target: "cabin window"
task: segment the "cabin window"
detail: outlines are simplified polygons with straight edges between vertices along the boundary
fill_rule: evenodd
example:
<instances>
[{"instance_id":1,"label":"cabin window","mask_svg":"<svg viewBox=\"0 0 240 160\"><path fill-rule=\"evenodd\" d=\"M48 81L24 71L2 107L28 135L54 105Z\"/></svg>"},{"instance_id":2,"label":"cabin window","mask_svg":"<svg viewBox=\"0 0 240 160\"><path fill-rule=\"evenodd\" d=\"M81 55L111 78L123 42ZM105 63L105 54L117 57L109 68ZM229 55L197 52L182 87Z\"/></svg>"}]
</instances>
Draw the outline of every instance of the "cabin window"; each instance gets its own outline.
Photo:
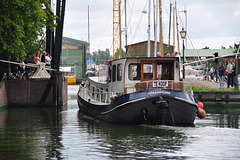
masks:
<instances>
[{"instance_id":1,"label":"cabin window","mask_svg":"<svg viewBox=\"0 0 240 160\"><path fill-rule=\"evenodd\" d=\"M117 67L117 81L121 81L122 79L122 64L118 64Z\"/></svg>"},{"instance_id":2,"label":"cabin window","mask_svg":"<svg viewBox=\"0 0 240 160\"><path fill-rule=\"evenodd\" d=\"M104 94L105 95L103 92L103 88L100 88L100 92L101 92L100 96L101 102L104 102L104 96L105 98Z\"/></svg>"},{"instance_id":3,"label":"cabin window","mask_svg":"<svg viewBox=\"0 0 240 160\"><path fill-rule=\"evenodd\" d=\"M100 93L99 88L97 88L96 97L97 100L100 100Z\"/></svg>"},{"instance_id":4,"label":"cabin window","mask_svg":"<svg viewBox=\"0 0 240 160\"><path fill-rule=\"evenodd\" d=\"M140 80L141 78L141 64L139 63L130 63L128 69L129 67L128 76L130 80Z\"/></svg>"},{"instance_id":5,"label":"cabin window","mask_svg":"<svg viewBox=\"0 0 240 160\"><path fill-rule=\"evenodd\" d=\"M92 87L92 96L94 100L95 98L95 87Z\"/></svg>"},{"instance_id":6,"label":"cabin window","mask_svg":"<svg viewBox=\"0 0 240 160\"><path fill-rule=\"evenodd\" d=\"M106 100L107 104L109 101L109 97L108 88L106 88Z\"/></svg>"},{"instance_id":7,"label":"cabin window","mask_svg":"<svg viewBox=\"0 0 240 160\"><path fill-rule=\"evenodd\" d=\"M111 82L111 66L109 66L108 69L108 82Z\"/></svg>"},{"instance_id":8,"label":"cabin window","mask_svg":"<svg viewBox=\"0 0 240 160\"><path fill-rule=\"evenodd\" d=\"M173 66L174 66L172 61L167 61L169 62L157 62L157 79L162 80L173 80L174 75L173 72Z\"/></svg>"},{"instance_id":9,"label":"cabin window","mask_svg":"<svg viewBox=\"0 0 240 160\"><path fill-rule=\"evenodd\" d=\"M155 78L154 75L154 64L152 63L144 63L143 66L143 78L146 79L154 79Z\"/></svg>"},{"instance_id":10,"label":"cabin window","mask_svg":"<svg viewBox=\"0 0 240 160\"><path fill-rule=\"evenodd\" d=\"M112 81L115 82L116 80L116 65L113 65L112 72Z\"/></svg>"}]
</instances>

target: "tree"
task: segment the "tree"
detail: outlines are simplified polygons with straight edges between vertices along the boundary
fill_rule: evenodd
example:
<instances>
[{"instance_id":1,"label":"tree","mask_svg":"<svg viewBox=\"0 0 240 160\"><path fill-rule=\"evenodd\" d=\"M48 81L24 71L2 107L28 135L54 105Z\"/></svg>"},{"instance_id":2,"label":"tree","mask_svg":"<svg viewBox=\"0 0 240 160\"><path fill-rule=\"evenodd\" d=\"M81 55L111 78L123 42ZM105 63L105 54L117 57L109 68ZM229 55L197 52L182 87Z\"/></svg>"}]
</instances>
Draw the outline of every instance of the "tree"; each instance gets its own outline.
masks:
<instances>
[{"instance_id":1,"label":"tree","mask_svg":"<svg viewBox=\"0 0 240 160\"><path fill-rule=\"evenodd\" d=\"M24 58L29 54L33 54L40 48L37 48L40 40L39 37L42 37L44 34L44 28L49 25L52 30L56 26L53 22L57 17L51 14L51 7L48 0L0 0L0 36L0 59L8 60L13 61L18 61L20 56ZM6 71L6 65L0 63L0 71ZM2 75L0 72L0 77Z\"/></svg>"},{"instance_id":2,"label":"tree","mask_svg":"<svg viewBox=\"0 0 240 160\"><path fill-rule=\"evenodd\" d=\"M99 50L92 53L93 54L92 57L93 61L97 64L106 64L106 62L104 61L111 60L112 56L111 58L109 49L106 49L106 51L103 51Z\"/></svg>"},{"instance_id":3,"label":"tree","mask_svg":"<svg viewBox=\"0 0 240 160\"><path fill-rule=\"evenodd\" d=\"M234 49L235 47L234 53L237 53L240 43L239 41L239 44L234 43L236 44L234 44Z\"/></svg>"}]
</instances>

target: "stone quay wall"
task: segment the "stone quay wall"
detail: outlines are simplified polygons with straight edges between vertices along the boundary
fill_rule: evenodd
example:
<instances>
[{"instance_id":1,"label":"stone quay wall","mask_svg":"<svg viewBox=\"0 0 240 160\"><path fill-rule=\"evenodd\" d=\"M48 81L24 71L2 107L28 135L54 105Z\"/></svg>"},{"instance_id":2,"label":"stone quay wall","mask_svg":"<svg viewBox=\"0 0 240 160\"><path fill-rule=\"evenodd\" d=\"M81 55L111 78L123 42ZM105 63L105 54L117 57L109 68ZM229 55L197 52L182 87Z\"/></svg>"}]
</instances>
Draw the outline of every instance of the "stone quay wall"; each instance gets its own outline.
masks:
<instances>
[{"instance_id":1,"label":"stone quay wall","mask_svg":"<svg viewBox=\"0 0 240 160\"><path fill-rule=\"evenodd\" d=\"M67 81L64 77L59 76L57 83L59 84L59 86L56 90L56 97L55 99L53 95L54 94L53 89L57 85L50 79L36 79L18 80L2 82L0 84L0 107L6 105L10 106L15 105L44 105L42 106L49 105L57 105L57 104L61 106L66 104L67 102L67 92L68 94L67 85Z\"/></svg>"},{"instance_id":2,"label":"stone quay wall","mask_svg":"<svg viewBox=\"0 0 240 160\"><path fill-rule=\"evenodd\" d=\"M194 97L200 101L204 103L210 103L227 104L240 104L240 92L194 92Z\"/></svg>"}]
</instances>

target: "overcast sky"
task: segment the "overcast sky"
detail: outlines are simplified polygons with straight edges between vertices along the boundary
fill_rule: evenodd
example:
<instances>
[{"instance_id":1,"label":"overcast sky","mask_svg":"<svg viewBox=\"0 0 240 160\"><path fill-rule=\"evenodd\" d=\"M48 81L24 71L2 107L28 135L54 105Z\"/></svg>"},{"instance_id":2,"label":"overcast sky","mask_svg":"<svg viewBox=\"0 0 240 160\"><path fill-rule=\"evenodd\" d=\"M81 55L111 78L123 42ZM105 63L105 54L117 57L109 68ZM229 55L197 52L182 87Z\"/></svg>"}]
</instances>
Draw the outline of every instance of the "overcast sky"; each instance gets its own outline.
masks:
<instances>
[{"instance_id":1,"label":"overcast sky","mask_svg":"<svg viewBox=\"0 0 240 160\"><path fill-rule=\"evenodd\" d=\"M177 0L177 7L178 11L187 10L187 30L189 38L188 41L187 48L192 49L194 48L199 49L207 46L213 49L220 49L222 45L228 48L229 46L240 42L240 0ZM88 41L88 4L90 9L90 45L91 43L90 52L95 51L99 49L104 50L108 47L112 53L112 37L113 33L112 29L113 27L112 23L113 11L113 0L67 0L66 5L63 36L80 40ZM142 13L143 10L148 10L148 0L127 0L128 34L128 44L139 42L147 40L147 14ZM168 43L169 13L169 4L175 2L172 0L162 0L163 14L163 31L164 43ZM179 29L185 26L185 14L182 12L178 12L179 17ZM151 38L153 41L153 24L151 27ZM123 40L122 44L125 45L124 34L123 31L122 40ZM122 19L122 30L124 30L124 19ZM172 43L172 31L171 33L171 45ZM153 16L151 16L151 21L153 21ZM153 0L150 0L152 4Z\"/></svg>"}]
</instances>

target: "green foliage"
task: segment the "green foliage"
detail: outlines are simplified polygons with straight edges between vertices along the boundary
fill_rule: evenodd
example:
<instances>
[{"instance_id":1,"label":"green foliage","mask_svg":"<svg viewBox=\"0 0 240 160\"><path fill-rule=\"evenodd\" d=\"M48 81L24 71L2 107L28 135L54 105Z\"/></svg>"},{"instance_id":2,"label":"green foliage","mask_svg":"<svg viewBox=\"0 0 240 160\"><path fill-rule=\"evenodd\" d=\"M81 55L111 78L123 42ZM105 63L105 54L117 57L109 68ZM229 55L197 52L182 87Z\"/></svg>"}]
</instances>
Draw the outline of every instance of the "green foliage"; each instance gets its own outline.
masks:
<instances>
[{"instance_id":1,"label":"green foliage","mask_svg":"<svg viewBox=\"0 0 240 160\"><path fill-rule=\"evenodd\" d=\"M92 58L95 63L98 64L106 64L108 60L111 60L112 56L111 58L109 49L105 49L107 50L105 51L98 50L97 52L93 52L92 54Z\"/></svg>"},{"instance_id":2,"label":"green foliage","mask_svg":"<svg viewBox=\"0 0 240 160\"><path fill-rule=\"evenodd\" d=\"M240 88L239 90L234 89L232 90L216 89L212 89L203 87L197 87L193 86L192 88L193 92L240 92Z\"/></svg>"},{"instance_id":3,"label":"green foliage","mask_svg":"<svg viewBox=\"0 0 240 160\"><path fill-rule=\"evenodd\" d=\"M234 43L236 44L234 44L234 49L235 47L234 53L237 53L240 43L239 41L239 44Z\"/></svg>"},{"instance_id":4,"label":"green foliage","mask_svg":"<svg viewBox=\"0 0 240 160\"><path fill-rule=\"evenodd\" d=\"M19 57L23 57L24 60L28 54L33 54L36 52L39 41L39 37L40 37L44 34L44 30L47 25L53 29L57 25L53 23L57 16L51 15L51 7L48 0L1 0L0 5L0 59L15 61L19 61ZM0 66L2 66L1 62Z\"/></svg>"}]
</instances>

